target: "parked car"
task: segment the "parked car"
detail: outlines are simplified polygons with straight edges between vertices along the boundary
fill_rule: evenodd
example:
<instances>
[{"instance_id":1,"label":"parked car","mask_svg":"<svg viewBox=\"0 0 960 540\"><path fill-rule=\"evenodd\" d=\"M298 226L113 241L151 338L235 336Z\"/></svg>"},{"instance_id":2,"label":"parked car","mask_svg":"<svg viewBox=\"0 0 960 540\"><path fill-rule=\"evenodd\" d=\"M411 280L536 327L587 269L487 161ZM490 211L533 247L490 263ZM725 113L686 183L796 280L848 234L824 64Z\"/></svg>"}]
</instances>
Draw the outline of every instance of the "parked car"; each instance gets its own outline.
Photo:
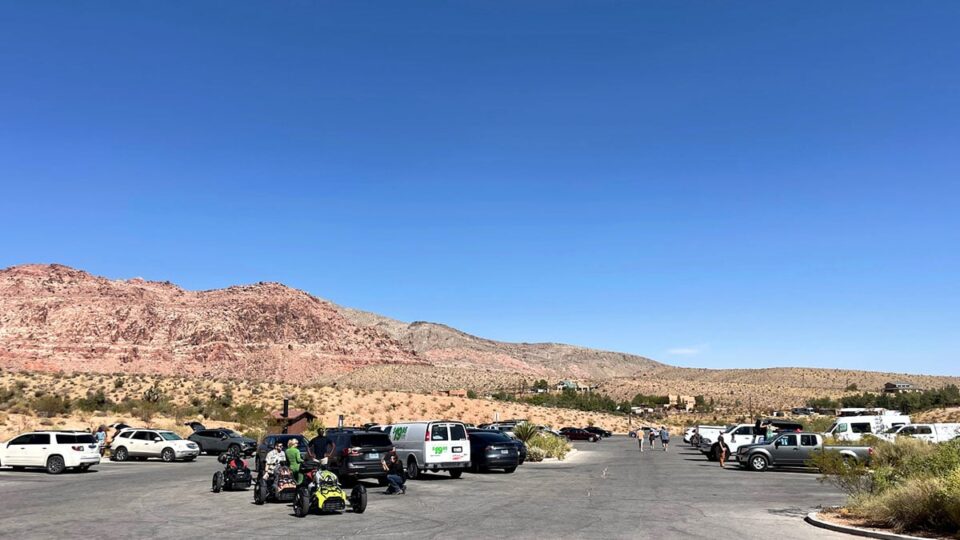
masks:
<instances>
[{"instance_id":1,"label":"parked car","mask_svg":"<svg viewBox=\"0 0 960 540\"><path fill-rule=\"evenodd\" d=\"M424 471L448 471L452 478L459 478L464 470L470 466L471 448L466 430L462 422L437 420L427 421L399 423L388 426L390 439L393 443L399 458L406 467L408 478L415 479Z\"/></svg>"},{"instance_id":2,"label":"parked car","mask_svg":"<svg viewBox=\"0 0 960 540\"><path fill-rule=\"evenodd\" d=\"M887 431L891 428L912 424L909 416L897 413L893 414L850 416L838 417L825 434L843 441L855 441L867 434L878 435Z\"/></svg>"},{"instance_id":3,"label":"parked car","mask_svg":"<svg viewBox=\"0 0 960 540\"><path fill-rule=\"evenodd\" d=\"M727 444L729 455L735 456L740 446L758 443L765 441L765 429L761 432L757 432L754 424L744 424L729 425L723 433L725 443ZM712 461L718 461L720 452L718 438L713 440L702 439L699 450ZM799 431L803 429L803 425L795 422L767 419L762 421L771 425L779 432Z\"/></svg>"},{"instance_id":4,"label":"parked car","mask_svg":"<svg viewBox=\"0 0 960 540\"><path fill-rule=\"evenodd\" d=\"M126 461L131 458L144 460L153 457L159 458L166 462L172 462L176 460L192 461L199 455L200 451L199 447L195 442L182 439L179 435L171 431L145 428L129 428L120 431L111 444L111 459L118 461Z\"/></svg>"},{"instance_id":5,"label":"parked car","mask_svg":"<svg viewBox=\"0 0 960 540\"><path fill-rule=\"evenodd\" d=\"M386 472L382 466L381 461L393 448L393 444L388 435L383 432L353 429L328 429L325 433L326 438L334 443L336 450L330 458L327 468L338 476L343 483L352 483L358 479L375 478L382 485L386 485Z\"/></svg>"},{"instance_id":6,"label":"parked car","mask_svg":"<svg viewBox=\"0 0 960 540\"><path fill-rule=\"evenodd\" d=\"M950 441L960 436L960 423L934 423L930 424L914 424L892 427L878 437L888 440L893 440L900 436L907 436L928 442L935 443L940 443Z\"/></svg>"},{"instance_id":7,"label":"parked car","mask_svg":"<svg viewBox=\"0 0 960 540\"><path fill-rule=\"evenodd\" d=\"M577 440L581 440L593 442L597 442L600 440L600 436L580 428L565 428L561 430L561 434L568 440L572 441Z\"/></svg>"},{"instance_id":8,"label":"parked car","mask_svg":"<svg viewBox=\"0 0 960 540\"><path fill-rule=\"evenodd\" d=\"M88 432L74 431L36 431L19 435L0 447L0 466L9 466L16 470L22 470L28 468L42 468L51 474L60 474L70 467L84 472L92 466L100 463L100 455L98 446L92 434Z\"/></svg>"},{"instance_id":9,"label":"parked car","mask_svg":"<svg viewBox=\"0 0 960 540\"><path fill-rule=\"evenodd\" d=\"M785 433L763 443L741 446L736 454L736 460L741 467L756 471L763 471L772 467L791 466L804 467L816 451L837 452L848 461L868 463L873 453L872 448L861 446L823 446L823 435L812 433Z\"/></svg>"},{"instance_id":10,"label":"parked car","mask_svg":"<svg viewBox=\"0 0 960 540\"><path fill-rule=\"evenodd\" d=\"M196 443L202 453L211 453L235 452L244 456L249 456L255 453L257 444L256 440L245 436L233 430L226 428L218 428L208 429L196 422L187 423L195 431L187 439Z\"/></svg>"},{"instance_id":11,"label":"parked car","mask_svg":"<svg viewBox=\"0 0 960 540\"><path fill-rule=\"evenodd\" d=\"M701 445L704 439L709 439L712 443L717 440L719 435L723 433L730 426L704 425L696 425L694 434L691 437L691 445L698 447Z\"/></svg>"},{"instance_id":12,"label":"parked car","mask_svg":"<svg viewBox=\"0 0 960 540\"><path fill-rule=\"evenodd\" d=\"M486 472L492 469L501 469L508 473L513 473L520 464L518 446L516 441L501 433L490 430L477 430L470 433L469 443L471 452L471 471L476 472Z\"/></svg>"},{"instance_id":13,"label":"parked car","mask_svg":"<svg viewBox=\"0 0 960 540\"><path fill-rule=\"evenodd\" d=\"M519 461L518 465L522 465L526 461L528 453L527 446L524 442L514 437L507 435L510 440L516 447L518 451ZM482 430L474 428L468 428L468 434L471 438L475 432L490 432L497 433L496 431L490 430Z\"/></svg>"},{"instance_id":14,"label":"parked car","mask_svg":"<svg viewBox=\"0 0 960 540\"><path fill-rule=\"evenodd\" d=\"M297 434L269 434L264 436L258 445L256 451L256 462L257 470L260 471L268 453L272 450L276 442L282 443L285 450L290 439L296 439L298 442L298 448L302 455L306 456L308 452L309 442L303 435Z\"/></svg>"},{"instance_id":15,"label":"parked car","mask_svg":"<svg viewBox=\"0 0 960 540\"><path fill-rule=\"evenodd\" d=\"M614 434L612 432L601 428L596 426L590 426L583 428L584 430L597 435L603 438L610 437Z\"/></svg>"}]
</instances>

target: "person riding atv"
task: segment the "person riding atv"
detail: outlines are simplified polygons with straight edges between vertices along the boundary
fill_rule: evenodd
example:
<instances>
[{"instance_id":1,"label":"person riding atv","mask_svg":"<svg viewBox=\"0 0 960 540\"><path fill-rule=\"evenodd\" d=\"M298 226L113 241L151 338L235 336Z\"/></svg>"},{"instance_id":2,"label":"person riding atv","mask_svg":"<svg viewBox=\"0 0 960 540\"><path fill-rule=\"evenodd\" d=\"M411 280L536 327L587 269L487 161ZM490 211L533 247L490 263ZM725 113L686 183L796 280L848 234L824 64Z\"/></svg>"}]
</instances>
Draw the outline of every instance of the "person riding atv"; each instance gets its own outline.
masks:
<instances>
[{"instance_id":1,"label":"person riding atv","mask_svg":"<svg viewBox=\"0 0 960 540\"><path fill-rule=\"evenodd\" d=\"M304 476L304 482L298 487L293 505L296 517L304 517L315 510L324 513L342 512L349 505L355 513L364 513L367 503L367 495L366 488L358 483L352 490L349 497L345 493L336 475L322 466L320 462L314 459L308 459L301 464L300 471Z\"/></svg>"},{"instance_id":2,"label":"person riding atv","mask_svg":"<svg viewBox=\"0 0 960 540\"><path fill-rule=\"evenodd\" d=\"M218 456L218 461L224 465L224 470L216 472L213 477L212 484L212 491L217 494L222 490L240 490L249 488L252 481L252 476L249 469L244 461L240 456L239 452L235 450L229 451Z\"/></svg>"},{"instance_id":3,"label":"person riding atv","mask_svg":"<svg viewBox=\"0 0 960 540\"><path fill-rule=\"evenodd\" d=\"M297 485L294 474L287 464L282 442L278 441L272 450L267 455L259 471L254 494L254 501L258 506L271 501L281 502L290 502L296 497Z\"/></svg>"}]
</instances>

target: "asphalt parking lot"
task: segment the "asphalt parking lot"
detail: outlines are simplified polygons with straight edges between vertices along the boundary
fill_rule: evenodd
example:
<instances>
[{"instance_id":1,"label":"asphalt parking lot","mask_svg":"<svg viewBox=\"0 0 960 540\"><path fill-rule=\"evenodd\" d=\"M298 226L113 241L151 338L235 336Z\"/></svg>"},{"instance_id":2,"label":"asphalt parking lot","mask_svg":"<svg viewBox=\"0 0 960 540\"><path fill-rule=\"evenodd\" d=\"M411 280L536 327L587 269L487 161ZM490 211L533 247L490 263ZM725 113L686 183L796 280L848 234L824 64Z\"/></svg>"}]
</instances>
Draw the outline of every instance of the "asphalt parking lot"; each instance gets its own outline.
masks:
<instances>
[{"instance_id":1,"label":"asphalt parking lot","mask_svg":"<svg viewBox=\"0 0 960 540\"><path fill-rule=\"evenodd\" d=\"M350 537L473 538L499 536L514 538L757 538L772 534L779 538L846 538L805 524L801 517L819 505L840 504L844 496L818 481L816 474L796 471L756 473L732 469L725 471L682 443L666 451L637 452L635 440L619 436L596 443L574 443L579 450L565 463L524 464L515 474L466 474L458 481L439 474L408 483L407 495L387 496L372 482L368 508L365 514L312 515L302 519L294 517L290 505L254 506L251 491L210 493L210 479L221 466L213 457L203 456L195 462L168 464L157 461L102 464L90 472L53 476L40 472L0 471L0 537L196 538L238 534L242 537Z\"/></svg>"}]
</instances>

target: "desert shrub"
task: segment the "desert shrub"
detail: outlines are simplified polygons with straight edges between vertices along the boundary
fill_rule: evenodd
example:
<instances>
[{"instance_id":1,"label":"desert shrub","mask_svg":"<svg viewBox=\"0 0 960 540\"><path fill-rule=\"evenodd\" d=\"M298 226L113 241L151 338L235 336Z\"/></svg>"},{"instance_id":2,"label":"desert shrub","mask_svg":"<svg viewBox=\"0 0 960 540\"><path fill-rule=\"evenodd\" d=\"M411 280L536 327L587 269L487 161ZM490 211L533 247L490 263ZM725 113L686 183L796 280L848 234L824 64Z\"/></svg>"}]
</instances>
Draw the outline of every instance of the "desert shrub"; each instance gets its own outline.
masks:
<instances>
[{"instance_id":1,"label":"desert shrub","mask_svg":"<svg viewBox=\"0 0 960 540\"><path fill-rule=\"evenodd\" d=\"M540 430L534 425L527 422L523 422L515 426L513 433L516 438L526 443L527 443L534 437L540 433Z\"/></svg>"},{"instance_id":2,"label":"desert shrub","mask_svg":"<svg viewBox=\"0 0 960 540\"><path fill-rule=\"evenodd\" d=\"M41 416L55 416L65 414L70 411L71 404L69 399L54 395L49 394L45 394L31 400L30 407Z\"/></svg>"},{"instance_id":3,"label":"desert shrub","mask_svg":"<svg viewBox=\"0 0 960 540\"><path fill-rule=\"evenodd\" d=\"M852 508L855 513L875 523L891 527L899 531L922 529L943 531L953 529L944 504L944 489L940 479L933 477L921 477L907 479L901 484L876 495L857 499Z\"/></svg>"},{"instance_id":4,"label":"desert shrub","mask_svg":"<svg viewBox=\"0 0 960 540\"><path fill-rule=\"evenodd\" d=\"M957 468L943 478L941 486L942 488L942 498L946 515L954 530L960 530L960 468Z\"/></svg>"},{"instance_id":5,"label":"desert shrub","mask_svg":"<svg viewBox=\"0 0 960 540\"><path fill-rule=\"evenodd\" d=\"M527 461L534 462L541 462L546 456L546 452L541 448L532 446L528 448Z\"/></svg>"},{"instance_id":6,"label":"desert shrub","mask_svg":"<svg viewBox=\"0 0 960 540\"><path fill-rule=\"evenodd\" d=\"M823 482L828 482L849 495L856 497L870 493L873 487L872 477L868 468L864 463L852 462L846 459L837 452L825 452L819 451L814 453L807 463L808 465L818 469L823 475L819 480Z\"/></svg>"},{"instance_id":7,"label":"desert shrub","mask_svg":"<svg viewBox=\"0 0 960 540\"><path fill-rule=\"evenodd\" d=\"M143 398L144 401L152 403L157 403L165 399L165 396L157 385L153 385L144 393Z\"/></svg>"},{"instance_id":8,"label":"desert shrub","mask_svg":"<svg viewBox=\"0 0 960 540\"><path fill-rule=\"evenodd\" d=\"M545 457L556 458L559 460L563 460L572 447L563 439L547 433L539 433L529 441L528 448L538 448L544 452Z\"/></svg>"},{"instance_id":9,"label":"desert shrub","mask_svg":"<svg viewBox=\"0 0 960 540\"><path fill-rule=\"evenodd\" d=\"M78 400L75 402L76 407L83 411L90 412L100 410L109 410L113 404L106 396L102 389L98 389L96 392L90 391L87 392L85 397Z\"/></svg>"}]
</instances>

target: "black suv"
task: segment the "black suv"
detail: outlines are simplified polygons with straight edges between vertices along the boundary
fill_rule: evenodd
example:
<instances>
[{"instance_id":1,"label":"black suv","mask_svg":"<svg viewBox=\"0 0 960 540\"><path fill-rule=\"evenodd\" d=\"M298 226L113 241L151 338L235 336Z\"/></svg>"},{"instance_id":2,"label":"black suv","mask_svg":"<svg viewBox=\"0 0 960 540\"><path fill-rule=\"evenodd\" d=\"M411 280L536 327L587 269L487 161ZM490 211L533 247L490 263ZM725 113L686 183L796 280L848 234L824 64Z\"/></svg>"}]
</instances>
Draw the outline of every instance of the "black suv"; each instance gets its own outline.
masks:
<instances>
[{"instance_id":1,"label":"black suv","mask_svg":"<svg viewBox=\"0 0 960 540\"><path fill-rule=\"evenodd\" d=\"M256 440L245 436L233 430L226 428L216 428L208 429L198 422L191 422L187 424L195 431L187 438L199 446L201 453L220 453L234 451L245 456L250 456L255 452L257 444Z\"/></svg>"},{"instance_id":2,"label":"black suv","mask_svg":"<svg viewBox=\"0 0 960 540\"><path fill-rule=\"evenodd\" d=\"M387 434L383 432L349 428L335 428L326 430L325 437L335 445L335 449L329 460L327 467L338 476L341 481L348 483L365 478L376 478L381 485L386 483L386 472L383 468L381 462L385 455L393 450L393 444Z\"/></svg>"}]
</instances>

